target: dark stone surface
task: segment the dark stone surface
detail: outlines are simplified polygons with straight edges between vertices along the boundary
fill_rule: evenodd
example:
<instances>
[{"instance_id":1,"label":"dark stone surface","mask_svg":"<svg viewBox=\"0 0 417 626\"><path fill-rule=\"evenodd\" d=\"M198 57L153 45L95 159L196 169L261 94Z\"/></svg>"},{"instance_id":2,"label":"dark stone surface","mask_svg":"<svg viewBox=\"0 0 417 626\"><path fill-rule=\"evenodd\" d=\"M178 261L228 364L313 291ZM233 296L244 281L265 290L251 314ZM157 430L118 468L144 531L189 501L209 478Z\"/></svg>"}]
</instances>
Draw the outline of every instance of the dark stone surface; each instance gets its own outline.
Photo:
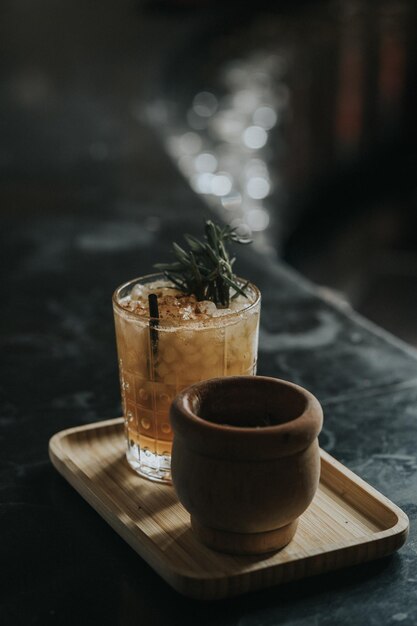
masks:
<instances>
[{"instance_id":1,"label":"dark stone surface","mask_svg":"<svg viewBox=\"0 0 417 626\"><path fill-rule=\"evenodd\" d=\"M0 560L2 572L0 622L8 626L60 624L180 624L198 620L201 624L253 626L277 624L416 624L417 544L413 526L417 517L417 361L413 351L343 308L325 301L317 290L288 269L248 249L242 252L239 271L259 284L264 294L259 372L289 378L310 388L324 402L326 418L321 444L407 511L413 524L409 543L396 555L382 561L229 601L202 605L179 597L123 542L52 468L47 455L48 438L59 429L116 416L121 413L110 297L115 286L126 279L149 272L154 261L167 258L170 241L185 230L197 233L207 212L170 163L154 134L141 124L132 112L145 96L134 81L139 67L151 81L153 65L142 60L158 32L162 49L179 40L195 16L144 16L129 3L101 3L98 13L80 3L63 3L64 8L48 1L6 3L5 19L0 27L7 63L3 67L0 100L2 128L0 180L2 276L0 402Z\"/></svg>"},{"instance_id":2,"label":"dark stone surface","mask_svg":"<svg viewBox=\"0 0 417 626\"><path fill-rule=\"evenodd\" d=\"M261 288L263 308L260 338L260 350L259 373L289 379L307 387L323 402L365 393L371 389L413 382L417 383L417 354L415 350L353 312L348 305L332 300L328 294L321 291L284 266L272 263L260 256L245 250L240 254L242 273L249 275Z\"/></svg>"}]
</instances>

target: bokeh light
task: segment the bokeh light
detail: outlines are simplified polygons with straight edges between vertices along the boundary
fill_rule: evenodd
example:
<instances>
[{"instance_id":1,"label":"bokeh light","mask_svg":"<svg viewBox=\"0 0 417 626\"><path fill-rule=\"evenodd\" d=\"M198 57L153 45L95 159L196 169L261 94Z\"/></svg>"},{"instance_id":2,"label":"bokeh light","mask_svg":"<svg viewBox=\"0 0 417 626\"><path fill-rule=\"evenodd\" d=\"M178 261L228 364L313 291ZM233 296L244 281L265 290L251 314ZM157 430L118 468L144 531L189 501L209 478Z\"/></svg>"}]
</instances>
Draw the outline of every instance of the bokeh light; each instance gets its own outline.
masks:
<instances>
[{"instance_id":1,"label":"bokeh light","mask_svg":"<svg viewBox=\"0 0 417 626\"><path fill-rule=\"evenodd\" d=\"M193 109L195 113L201 117L209 117L213 115L216 111L218 106L218 102L216 96L212 93L207 91L203 91L196 94L193 100Z\"/></svg>"},{"instance_id":2,"label":"bokeh light","mask_svg":"<svg viewBox=\"0 0 417 626\"><path fill-rule=\"evenodd\" d=\"M218 163L217 159L212 153L204 152L198 155L195 159L195 169L199 172L210 172L212 173L216 171Z\"/></svg>"},{"instance_id":3,"label":"bokeh light","mask_svg":"<svg viewBox=\"0 0 417 626\"><path fill-rule=\"evenodd\" d=\"M270 184L268 180L262 177L253 177L248 180L246 187L246 190L249 196L254 199L263 199L269 195L270 189Z\"/></svg>"},{"instance_id":4,"label":"bokeh light","mask_svg":"<svg viewBox=\"0 0 417 626\"><path fill-rule=\"evenodd\" d=\"M274 127L277 121L277 114L273 108L269 106L262 106L257 108L253 114L253 120L254 124L268 130Z\"/></svg>"},{"instance_id":5,"label":"bokeh light","mask_svg":"<svg viewBox=\"0 0 417 626\"><path fill-rule=\"evenodd\" d=\"M270 218L268 213L265 209L261 208L254 208L249 210L246 216L247 222L249 227L254 231L261 231L265 230L268 226L270 222Z\"/></svg>"},{"instance_id":6,"label":"bokeh light","mask_svg":"<svg viewBox=\"0 0 417 626\"><path fill-rule=\"evenodd\" d=\"M259 149L265 146L267 139L267 133L262 127L258 126L250 126L244 131L243 136L243 140L246 146L252 149Z\"/></svg>"},{"instance_id":7,"label":"bokeh light","mask_svg":"<svg viewBox=\"0 0 417 626\"><path fill-rule=\"evenodd\" d=\"M226 173L220 173L212 177L211 186L211 192L216 196L225 196L231 192L232 186L232 181L230 176Z\"/></svg>"}]
</instances>

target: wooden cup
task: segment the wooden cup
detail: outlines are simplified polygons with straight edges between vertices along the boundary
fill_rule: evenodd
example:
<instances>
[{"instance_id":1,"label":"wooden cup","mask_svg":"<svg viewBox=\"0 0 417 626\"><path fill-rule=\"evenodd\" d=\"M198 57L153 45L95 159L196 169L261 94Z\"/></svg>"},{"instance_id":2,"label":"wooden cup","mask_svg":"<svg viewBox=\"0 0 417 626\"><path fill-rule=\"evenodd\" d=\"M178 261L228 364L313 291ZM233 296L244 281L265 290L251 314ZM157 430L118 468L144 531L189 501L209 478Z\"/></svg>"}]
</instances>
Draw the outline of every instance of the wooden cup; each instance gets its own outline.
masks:
<instances>
[{"instance_id":1,"label":"wooden cup","mask_svg":"<svg viewBox=\"0 0 417 626\"><path fill-rule=\"evenodd\" d=\"M259 554L279 549L289 543L296 530L299 516L307 509L317 489L320 475L320 457L317 437L322 427L323 413L318 400L302 387L279 379L259 376L238 376L207 380L188 387L176 397L171 407L170 417L174 435L172 458L172 479L180 501L190 513L192 528L202 542L213 549L234 554Z\"/></svg>"}]
</instances>

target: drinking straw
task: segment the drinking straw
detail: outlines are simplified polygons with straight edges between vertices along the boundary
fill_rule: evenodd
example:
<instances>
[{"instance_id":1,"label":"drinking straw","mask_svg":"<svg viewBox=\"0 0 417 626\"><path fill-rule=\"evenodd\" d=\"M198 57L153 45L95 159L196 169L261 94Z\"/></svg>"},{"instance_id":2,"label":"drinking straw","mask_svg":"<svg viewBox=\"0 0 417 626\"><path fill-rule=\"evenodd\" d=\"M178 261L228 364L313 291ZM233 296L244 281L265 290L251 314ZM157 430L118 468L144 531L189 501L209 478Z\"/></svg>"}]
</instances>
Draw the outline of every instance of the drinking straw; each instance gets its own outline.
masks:
<instances>
[{"instance_id":1,"label":"drinking straw","mask_svg":"<svg viewBox=\"0 0 417 626\"><path fill-rule=\"evenodd\" d=\"M156 294L152 293L148 297L150 319L149 322L150 335L152 351L154 362L155 362L157 356L158 346L158 332L157 330L159 318L159 314L158 299Z\"/></svg>"}]
</instances>

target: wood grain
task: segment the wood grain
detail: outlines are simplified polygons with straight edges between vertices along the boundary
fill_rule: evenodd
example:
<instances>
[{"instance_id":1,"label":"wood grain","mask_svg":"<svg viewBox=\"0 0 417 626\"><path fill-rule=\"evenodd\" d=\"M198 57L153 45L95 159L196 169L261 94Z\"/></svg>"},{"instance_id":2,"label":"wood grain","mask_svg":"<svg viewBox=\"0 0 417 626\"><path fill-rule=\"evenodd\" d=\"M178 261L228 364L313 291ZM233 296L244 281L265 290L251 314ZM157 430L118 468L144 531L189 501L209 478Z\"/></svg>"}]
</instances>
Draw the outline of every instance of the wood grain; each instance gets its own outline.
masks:
<instances>
[{"instance_id":1,"label":"wood grain","mask_svg":"<svg viewBox=\"0 0 417 626\"><path fill-rule=\"evenodd\" d=\"M138 476L127 464L124 453L123 419L116 419L62 431L51 438L49 448L51 461L63 476L161 577L182 594L199 599L215 599L231 596L382 557L400 548L405 542L408 532L408 519L403 511L325 452L321 450L321 479L319 489L313 502L301 518L294 539L283 550L267 555L246 557L221 554L208 549L196 539L190 527L189 516L177 500L174 489L168 485L153 483Z\"/></svg>"}]
</instances>

